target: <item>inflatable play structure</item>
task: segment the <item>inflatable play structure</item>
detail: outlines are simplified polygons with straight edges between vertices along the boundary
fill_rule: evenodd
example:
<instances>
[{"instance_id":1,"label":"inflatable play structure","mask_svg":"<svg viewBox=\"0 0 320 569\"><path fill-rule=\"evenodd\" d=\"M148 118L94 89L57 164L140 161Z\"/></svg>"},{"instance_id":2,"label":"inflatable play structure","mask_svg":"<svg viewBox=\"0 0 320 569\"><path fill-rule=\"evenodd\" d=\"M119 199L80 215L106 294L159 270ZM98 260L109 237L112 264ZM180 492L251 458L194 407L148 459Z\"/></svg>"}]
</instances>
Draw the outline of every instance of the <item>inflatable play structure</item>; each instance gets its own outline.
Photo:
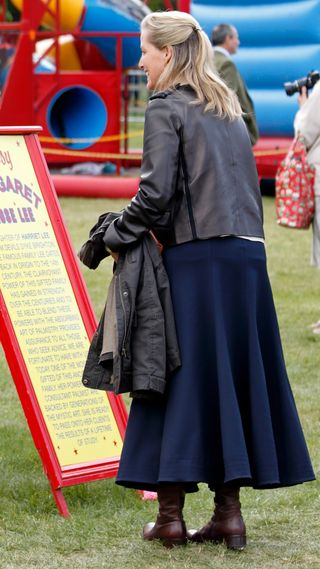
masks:
<instances>
[{"instance_id":1,"label":"inflatable play structure","mask_svg":"<svg viewBox=\"0 0 320 569\"><path fill-rule=\"evenodd\" d=\"M18 15L17 21L0 23L0 30L3 39L0 79L1 96L0 105L0 125L36 124L44 127L41 137L48 163L62 163L89 160L116 160L120 153L120 123L123 73L125 69L136 66L140 57L139 24L149 9L139 0L31 0L10 0Z\"/></svg>"},{"instance_id":2,"label":"inflatable play structure","mask_svg":"<svg viewBox=\"0 0 320 569\"><path fill-rule=\"evenodd\" d=\"M220 23L231 23L238 29L241 44L238 54L233 57L246 82L255 106L261 136L293 136L292 122L297 109L297 96L288 97L283 87L284 82L290 82L307 75L309 72L320 68L320 0L217 0L191 0L190 13L197 19L210 37L213 27Z\"/></svg>"}]
</instances>

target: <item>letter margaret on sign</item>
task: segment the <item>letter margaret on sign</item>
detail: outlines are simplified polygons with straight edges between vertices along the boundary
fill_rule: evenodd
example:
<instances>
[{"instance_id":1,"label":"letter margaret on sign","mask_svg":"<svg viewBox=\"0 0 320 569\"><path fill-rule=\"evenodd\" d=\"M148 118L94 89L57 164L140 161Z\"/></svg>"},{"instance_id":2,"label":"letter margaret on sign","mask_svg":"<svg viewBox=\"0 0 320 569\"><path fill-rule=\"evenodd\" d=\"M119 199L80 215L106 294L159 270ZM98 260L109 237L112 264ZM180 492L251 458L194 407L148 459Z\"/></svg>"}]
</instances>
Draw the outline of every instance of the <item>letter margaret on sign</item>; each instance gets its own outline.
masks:
<instances>
[{"instance_id":1,"label":"letter margaret on sign","mask_svg":"<svg viewBox=\"0 0 320 569\"><path fill-rule=\"evenodd\" d=\"M72 246L63 221L61 212L37 137L37 129L23 128L19 129L0 128L0 337L15 384L35 442L45 467L60 514L68 515L68 509L61 490L64 486L116 475L127 417L121 397L83 388L81 377L91 338L97 324Z\"/></svg>"}]
</instances>

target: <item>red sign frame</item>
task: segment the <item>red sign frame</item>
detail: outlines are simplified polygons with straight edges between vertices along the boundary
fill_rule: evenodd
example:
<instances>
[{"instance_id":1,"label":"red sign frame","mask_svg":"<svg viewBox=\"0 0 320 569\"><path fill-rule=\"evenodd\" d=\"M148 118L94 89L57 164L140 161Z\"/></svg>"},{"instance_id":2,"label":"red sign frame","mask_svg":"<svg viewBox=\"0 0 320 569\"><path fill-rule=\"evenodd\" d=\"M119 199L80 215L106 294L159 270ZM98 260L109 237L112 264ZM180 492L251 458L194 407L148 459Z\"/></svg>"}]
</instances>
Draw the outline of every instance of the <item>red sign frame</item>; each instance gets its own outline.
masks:
<instances>
[{"instance_id":1,"label":"red sign frame","mask_svg":"<svg viewBox=\"0 0 320 569\"><path fill-rule=\"evenodd\" d=\"M59 511L65 517L69 515L68 507L62 492L63 487L72 485L115 476L117 472L120 456L110 460L100 460L67 466L61 466L59 462L32 383L4 298L0 289L0 338L8 363L35 445L38 451L51 486L52 491ZM0 135L23 135L26 144L34 171L39 184L52 226L79 310L89 341L92 337L97 327L97 322L84 280L80 271L75 253L62 217L62 213L43 153L38 138L41 127L29 127L0 127ZM121 396L116 396L111 393L105 393L120 434L123 440L127 421L127 412Z\"/></svg>"}]
</instances>

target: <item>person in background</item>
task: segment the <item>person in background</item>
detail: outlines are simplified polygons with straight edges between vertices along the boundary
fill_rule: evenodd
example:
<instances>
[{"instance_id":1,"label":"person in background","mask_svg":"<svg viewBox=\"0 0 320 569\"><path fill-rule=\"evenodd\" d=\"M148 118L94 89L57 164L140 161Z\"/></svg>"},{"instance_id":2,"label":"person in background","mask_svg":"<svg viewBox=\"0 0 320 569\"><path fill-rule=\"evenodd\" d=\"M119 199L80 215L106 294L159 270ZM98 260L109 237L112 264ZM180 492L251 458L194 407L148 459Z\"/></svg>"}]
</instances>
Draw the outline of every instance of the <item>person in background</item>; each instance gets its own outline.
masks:
<instances>
[{"instance_id":1,"label":"person in background","mask_svg":"<svg viewBox=\"0 0 320 569\"><path fill-rule=\"evenodd\" d=\"M299 110L297 112L294 121L294 126L295 134L299 133L303 139L307 150L307 158L309 163L315 166L315 213L312 226L312 230L313 236L312 240L311 263L315 267L320 268L320 111L320 81L317 81L309 97L306 87L302 87L301 93L298 97Z\"/></svg>"},{"instance_id":2,"label":"person in background","mask_svg":"<svg viewBox=\"0 0 320 569\"><path fill-rule=\"evenodd\" d=\"M320 80L315 85L309 97L308 92L306 87L302 87L301 91L298 97L298 104L300 108L296 114L294 121L295 136L299 133L302 137L306 146L308 162L315 166L315 182L314 186L315 196L315 212L312 224L312 234L311 265L319 269L320 267L320 111ZM320 334L320 320L310 326L314 334Z\"/></svg>"},{"instance_id":3,"label":"person in background","mask_svg":"<svg viewBox=\"0 0 320 569\"><path fill-rule=\"evenodd\" d=\"M166 547L193 542L223 542L231 549L243 549L246 544L246 527L242 517L239 496L240 488L248 486L258 489L292 486L315 478L287 375L272 294L267 272L264 239L262 204L254 158L239 102L235 94L215 72L210 40L191 14L175 11L149 13L141 22L141 58L138 66L147 74L147 88L154 91L146 109L143 155L139 190L130 203L106 229L103 239L106 249L116 259L151 231L163 248L162 255L169 282L182 365L168 376L164 395L154 400L132 399L116 483L126 487L158 492L159 511L156 522L147 524L142 531L144 540L161 540ZM203 528L187 533L183 512L185 493L197 491L202 481L214 492L214 510L210 520ZM150 379L157 381L157 369L150 369ZM156 340L150 336L150 346Z\"/></svg>"},{"instance_id":4,"label":"person in background","mask_svg":"<svg viewBox=\"0 0 320 569\"><path fill-rule=\"evenodd\" d=\"M214 48L214 60L216 68L220 76L236 94L239 100L243 113L243 117L247 127L252 145L256 144L259 137L259 133L254 108L253 102L249 94L244 81L241 76L235 64L231 59L231 55L235 54L240 44L238 33L234 26L227 24L219 24L213 28L211 41Z\"/></svg>"}]
</instances>

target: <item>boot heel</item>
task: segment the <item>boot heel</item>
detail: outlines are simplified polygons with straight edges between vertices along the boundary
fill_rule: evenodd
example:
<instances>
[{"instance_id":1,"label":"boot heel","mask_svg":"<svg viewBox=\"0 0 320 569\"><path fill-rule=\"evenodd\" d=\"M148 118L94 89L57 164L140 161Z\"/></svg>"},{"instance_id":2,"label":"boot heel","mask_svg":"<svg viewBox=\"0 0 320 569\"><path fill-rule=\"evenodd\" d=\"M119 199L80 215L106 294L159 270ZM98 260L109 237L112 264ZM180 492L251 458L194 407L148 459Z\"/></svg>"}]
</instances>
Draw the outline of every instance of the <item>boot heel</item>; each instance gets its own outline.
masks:
<instances>
[{"instance_id":1,"label":"boot heel","mask_svg":"<svg viewBox=\"0 0 320 569\"><path fill-rule=\"evenodd\" d=\"M228 549L243 550L246 546L246 536L244 535L232 535L224 537L224 540L226 544Z\"/></svg>"},{"instance_id":2,"label":"boot heel","mask_svg":"<svg viewBox=\"0 0 320 569\"><path fill-rule=\"evenodd\" d=\"M187 539L186 537L184 538L178 538L168 539L170 538L165 539L161 539L162 544L167 548L171 548L177 546L186 545L187 543Z\"/></svg>"}]
</instances>

